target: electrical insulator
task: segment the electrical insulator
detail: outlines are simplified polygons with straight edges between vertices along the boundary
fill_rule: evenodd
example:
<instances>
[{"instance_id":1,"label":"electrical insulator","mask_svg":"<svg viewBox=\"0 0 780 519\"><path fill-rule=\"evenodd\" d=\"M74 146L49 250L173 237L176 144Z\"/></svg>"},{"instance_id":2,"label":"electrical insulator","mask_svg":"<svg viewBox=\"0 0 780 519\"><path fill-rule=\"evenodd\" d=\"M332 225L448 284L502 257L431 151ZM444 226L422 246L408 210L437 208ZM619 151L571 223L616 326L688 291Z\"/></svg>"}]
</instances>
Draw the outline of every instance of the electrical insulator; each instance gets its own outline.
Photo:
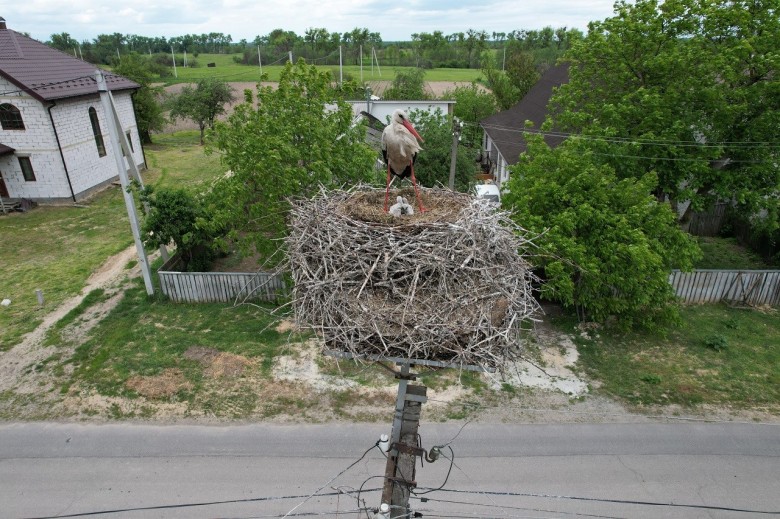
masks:
<instances>
[{"instance_id":1,"label":"electrical insulator","mask_svg":"<svg viewBox=\"0 0 780 519\"><path fill-rule=\"evenodd\" d=\"M386 503L382 503L378 512L374 514L373 519L390 519L390 506Z\"/></svg>"},{"instance_id":2,"label":"electrical insulator","mask_svg":"<svg viewBox=\"0 0 780 519\"><path fill-rule=\"evenodd\" d=\"M390 445L389 444L389 438L387 434L382 434L378 443L378 446L382 452L387 453L389 450Z\"/></svg>"},{"instance_id":3,"label":"electrical insulator","mask_svg":"<svg viewBox=\"0 0 780 519\"><path fill-rule=\"evenodd\" d=\"M436 461L440 456L441 451L439 447L435 446L431 448L429 455L430 462Z\"/></svg>"}]
</instances>

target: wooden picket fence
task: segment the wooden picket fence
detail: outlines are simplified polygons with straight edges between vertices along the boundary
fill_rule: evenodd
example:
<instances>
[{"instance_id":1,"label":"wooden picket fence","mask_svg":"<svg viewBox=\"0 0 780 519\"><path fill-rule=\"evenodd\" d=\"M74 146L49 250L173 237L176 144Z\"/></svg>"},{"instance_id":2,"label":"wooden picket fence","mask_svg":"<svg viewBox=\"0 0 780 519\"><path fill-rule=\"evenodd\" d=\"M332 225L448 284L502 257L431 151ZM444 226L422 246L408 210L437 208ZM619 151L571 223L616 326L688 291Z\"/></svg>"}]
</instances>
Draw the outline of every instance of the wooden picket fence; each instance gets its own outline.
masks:
<instances>
[{"instance_id":1,"label":"wooden picket fence","mask_svg":"<svg viewBox=\"0 0 780 519\"><path fill-rule=\"evenodd\" d=\"M765 305L776 306L780 305L780 270L697 270L690 272L681 272L676 270L671 273L669 280L679 298L685 303L711 303L724 302L745 304L756 306Z\"/></svg>"},{"instance_id":2,"label":"wooden picket fence","mask_svg":"<svg viewBox=\"0 0 780 519\"><path fill-rule=\"evenodd\" d=\"M189 303L210 302L275 301L285 294L285 283L280 275L262 272L252 273L228 272L180 272L173 270L177 262L176 256L163 265L158 271L161 291L174 302L185 302Z\"/></svg>"}]
</instances>

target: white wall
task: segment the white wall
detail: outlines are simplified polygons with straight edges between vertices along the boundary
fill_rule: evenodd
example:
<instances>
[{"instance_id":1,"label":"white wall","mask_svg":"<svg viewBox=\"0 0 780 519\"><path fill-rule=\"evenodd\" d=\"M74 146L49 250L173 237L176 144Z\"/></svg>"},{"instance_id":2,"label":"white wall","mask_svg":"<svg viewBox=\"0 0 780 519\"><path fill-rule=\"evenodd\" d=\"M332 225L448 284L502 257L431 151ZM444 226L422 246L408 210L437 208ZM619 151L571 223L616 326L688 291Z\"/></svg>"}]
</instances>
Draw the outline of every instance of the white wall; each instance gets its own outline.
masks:
<instances>
[{"instance_id":1,"label":"white wall","mask_svg":"<svg viewBox=\"0 0 780 519\"><path fill-rule=\"evenodd\" d=\"M48 107L26 94L14 93L0 96L0 103L11 103L20 110L26 130L0 130L0 142L15 149L15 154L0 157L0 170L11 198L28 198L36 200L69 200L73 196L67 180L69 176L76 199L83 198L93 190L110 182L118 176L106 119L98 95L57 101L51 111L56 127L56 136L51 124ZM133 111L130 91L113 94L121 124L125 131L130 130L134 152L133 157L139 167L143 167L143 154ZM107 154L99 157L89 117L89 107L94 107L97 113ZM24 181L17 156L29 156L37 179L33 182ZM18 88L0 77L0 92L8 92ZM58 136L62 150L62 157L57 144ZM63 155L67 166L68 177L63 162Z\"/></svg>"},{"instance_id":2,"label":"white wall","mask_svg":"<svg viewBox=\"0 0 780 519\"><path fill-rule=\"evenodd\" d=\"M82 197L95 187L103 185L118 177L108 126L108 121L103 112L99 96L68 100L63 100L52 110L74 192L77 198ZM114 99L122 126L125 131L130 130L134 151L133 156L139 167L143 162L143 155L132 108L130 92L113 94ZM99 156L89 116L89 107L94 107L97 113L106 153L104 157Z\"/></svg>"},{"instance_id":3,"label":"white wall","mask_svg":"<svg viewBox=\"0 0 780 519\"><path fill-rule=\"evenodd\" d=\"M400 109L404 110L408 113L417 110L423 110L433 113L439 108L444 115L452 114L455 101L451 100L440 101L436 100L416 101L401 100L393 101L380 100L378 101L349 101L353 109L353 115L357 116L361 111L365 111L377 118L384 123L388 123L390 117L396 109Z\"/></svg>"}]
</instances>

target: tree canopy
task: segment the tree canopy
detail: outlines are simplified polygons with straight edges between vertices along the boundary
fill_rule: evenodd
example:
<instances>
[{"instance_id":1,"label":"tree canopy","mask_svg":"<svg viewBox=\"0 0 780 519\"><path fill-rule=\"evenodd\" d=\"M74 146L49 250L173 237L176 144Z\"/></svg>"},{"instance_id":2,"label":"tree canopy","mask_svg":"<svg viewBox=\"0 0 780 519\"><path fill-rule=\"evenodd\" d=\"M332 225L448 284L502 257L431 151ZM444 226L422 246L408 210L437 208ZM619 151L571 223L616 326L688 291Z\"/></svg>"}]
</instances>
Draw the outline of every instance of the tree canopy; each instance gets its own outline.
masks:
<instances>
[{"instance_id":1,"label":"tree canopy","mask_svg":"<svg viewBox=\"0 0 780 519\"><path fill-rule=\"evenodd\" d=\"M246 91L246 102L238 106L225 122L217 122L209 150L222 153L222 162L229 171L213 188L221 193L212 210L216 227L224 226L232 229L230 238L240 242L245 250L254 249L268 259L279 247L278 239L286 233L286 218L291 198L311 196L323 186L327 188L369 181L375 176L375 154L365 143L365 127L354 124L350 105L343 101L332 85L332 76L300 61L294 65L288 64L283 71L277 88L258 87L256 108L252 102L252 92Z\"/></svg>"},{"instance_id":2,"label":"tree canopy","mask_svg":"<svg viewBox=\"0 0 780 519\"><path fill-rule=\"evenodd\" d=\"M590 24L587 36L573 45L564 58L571 63L569 84L562 86L553 99L553 124L546 127L587 136L595 158L614 167L619 177L640 179L652 171L659 177L655 193L659 200L670 200L673 205L690 200L690 210L702 209L718 199L735 203L743 214L776 218L780 183L780 82L777 77L780 70L780 1L771 0L639 0L616 2L614 17Z\"/></svg>"},{"instance_id":3,"label":"tree canopy","mask_svg":"<svg viewBox=\"0 0 780 519\"><path fill-rule=\"evenodd\" d=\"M637 178L619 178L612 167L601 162L582 139L569 139L555 149L550 149L539 135L527 135L528 150L511 170L512 174L501 203L513 209L513 216L519 224L539 236L534 240L538 248L537 261L543 272L542 295L577 309L580 318L602 322L614 316L622 326L645 325L675 316L674 293L667 279L672 267L689 269L699 250L695 242L679 229L669 205L657 203L651 194L658 180L652 172Z\"/></svg>"},{"instance_id":4,"label":"tree canopy","mask_svg":"<svg viewBox=\"0 0 780 519\"><path fill-rule=\"evenodd\" d=\"M133 94L133 104L141 142L145 144L151 144L151 131L162 131L165 121L161 104L161 98L163 94L163 88L152 86L153 76L148 58L133 53L123 57L113 71L138 83L142 87Z\"/></svg>"},{"instance_id":5,"label":"tree canopy","mask_svg":"<svg viewBox=\"0 0 780 519\"><path fill-rule=\"evenodd\" d=\"M206 78L198 80L195 89L188 85L183 88L180 93L172 98L169 103L170 115L171 119L184 118L194 121L200 129L200 142L204 145L204 135L206 127L213 128L217 116L225 114L225 104L235 99L230 86L223 80L216 78Z\"/></svg>"}]
</instances>

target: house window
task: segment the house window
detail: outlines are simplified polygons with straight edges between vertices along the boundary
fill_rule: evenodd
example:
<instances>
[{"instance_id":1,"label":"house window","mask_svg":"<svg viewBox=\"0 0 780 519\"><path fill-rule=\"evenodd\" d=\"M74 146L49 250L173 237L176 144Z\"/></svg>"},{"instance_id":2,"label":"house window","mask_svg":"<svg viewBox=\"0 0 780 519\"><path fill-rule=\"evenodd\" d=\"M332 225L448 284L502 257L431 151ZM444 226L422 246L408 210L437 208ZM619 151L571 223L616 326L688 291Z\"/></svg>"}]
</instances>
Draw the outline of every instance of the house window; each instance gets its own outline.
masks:
<instances>
[{"instance_id":1,"label":"house window","mask_svg":"<svg viewBox=\"0 0 780 519\"><path fill-rule=\"evenodd\" d=\"M30 158L31 157L18 157L18 159L23 175L24 180L30 182L36 181L36 179Z\"/></svg>"},{"instance_id":2,"label":"house window","mask_svg":"<svg viewBox=\"0 0 780 519\"><path fill-rule=\"evenodd\" d=\"M93 133L99 156L102 157L106 155L106 151L102 134L100 128L98 117L96 111L93 107L89 107L89 116L92 127Z\"/></svg>"},{"instance_id":3,"label":"house window","mask_svg":"<svg viewBox=\"0 0 780 519\"><path fill-rule=\"evenodd\" d=\"M126 135L127 141L129 145L132 154L133 152L134 154L134 148L130 130L128 130L125 135ZM123 158L124 157L126 157L125 151L123 147L121 149ZM121 144L120 142L120 146L121 148Z\"/></svg>"},{"instance_id":4,"label":"house window","mask_svg":"<svg viewBox=\"0 0 780 519\"><path fill-rule=\"evenodd\" d=\"M8 103L0 104L0 124L3 130L24 130L25 128L19 109Z\"/></svg>"},{"instance_id":5,"label":"house window","mask_svg":"<svg viewBox=\"0 0 780 519\"><path fill-rule=\"evenodd\" d=\"M130 129L126 133L127 140L129 144L131 151L132 152L134 153L134 149L133 142Z\"/></svg>"}]
</instances>

